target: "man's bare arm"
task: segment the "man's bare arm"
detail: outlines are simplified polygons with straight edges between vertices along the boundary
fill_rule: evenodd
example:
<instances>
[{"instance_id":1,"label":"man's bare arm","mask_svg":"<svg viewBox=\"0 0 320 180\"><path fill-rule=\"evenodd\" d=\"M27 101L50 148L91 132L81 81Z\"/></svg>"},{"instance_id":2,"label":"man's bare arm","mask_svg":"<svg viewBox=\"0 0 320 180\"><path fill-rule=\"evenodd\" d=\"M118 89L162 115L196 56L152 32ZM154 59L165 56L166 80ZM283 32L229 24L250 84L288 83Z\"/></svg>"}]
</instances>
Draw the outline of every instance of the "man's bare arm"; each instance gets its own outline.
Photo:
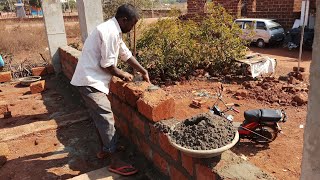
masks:
<instances>
[{"instance_id":1,"label":"man's bare arm","mask_svg":"<svg viewBox=\"0 0 320 180\"><path fill-rule=\"evenodd\" d=\"M130 66L136 70L141 73L145 81L148 81L146 82L151 83L149 78L148 71L140 65L140 63L136 60L134 56L133 56L127 60L127 62Z\"/></svg>"},{"instance_id":2,"label":"man's bare arm","mask_svg":"<svg viewBox=\"0 0 320 180\"><path fill-rule=\"evenodd\" d=\"M112 75L118 77L123 80L127 81L131 81L133 80L133 76L130 74L126 72L125 72L113 65L110 66L103 69L108 72Z\"/></svg>"}]
</instances>

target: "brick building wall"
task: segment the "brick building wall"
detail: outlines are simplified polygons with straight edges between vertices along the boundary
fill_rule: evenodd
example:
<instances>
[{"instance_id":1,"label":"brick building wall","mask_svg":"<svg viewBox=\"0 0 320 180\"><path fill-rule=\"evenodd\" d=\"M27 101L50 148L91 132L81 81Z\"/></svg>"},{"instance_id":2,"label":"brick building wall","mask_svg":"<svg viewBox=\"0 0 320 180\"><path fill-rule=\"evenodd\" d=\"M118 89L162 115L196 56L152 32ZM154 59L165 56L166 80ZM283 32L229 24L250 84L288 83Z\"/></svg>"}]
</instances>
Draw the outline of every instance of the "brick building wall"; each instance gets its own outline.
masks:
<instances>
[{"instance_id":1,"label":"brick building wall","mask_svg":"<svg viewBox=\"0 0 320 180\"><path fill-rule=\"evenodd\" d=\"M236 17L261 18L265 18L276 19L280 24L286 28L291 28L293 24L295 19L299 19L300 17L301 6L302 0L243 0L213 0L213 2L217 3L224 7L229 13ZM202 13L204 8L203 0L188 0L188 14L194 14L198 12ZM315 8L316 0L310 0L310 7L311 9Z\"/></svg>"}]
</instances>

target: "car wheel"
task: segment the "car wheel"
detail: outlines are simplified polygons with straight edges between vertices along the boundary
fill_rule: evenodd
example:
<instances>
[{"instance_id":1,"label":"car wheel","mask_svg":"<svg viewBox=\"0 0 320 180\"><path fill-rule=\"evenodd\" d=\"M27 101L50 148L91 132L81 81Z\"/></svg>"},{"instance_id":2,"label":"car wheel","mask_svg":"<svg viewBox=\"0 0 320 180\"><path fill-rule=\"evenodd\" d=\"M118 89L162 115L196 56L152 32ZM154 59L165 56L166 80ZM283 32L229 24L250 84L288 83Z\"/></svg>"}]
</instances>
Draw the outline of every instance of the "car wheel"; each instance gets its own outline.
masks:
<instances>
[{"instance_id":1,"label":"car wheel","mask_svg":"<svg viewBox=\"0 0 320 180\"><path fill-rule=\"evenodd\" d=\"M258 39L256 43L259 48L261 48L265 47L265 43L263 39Z\"/></svg>"}]
</instances>

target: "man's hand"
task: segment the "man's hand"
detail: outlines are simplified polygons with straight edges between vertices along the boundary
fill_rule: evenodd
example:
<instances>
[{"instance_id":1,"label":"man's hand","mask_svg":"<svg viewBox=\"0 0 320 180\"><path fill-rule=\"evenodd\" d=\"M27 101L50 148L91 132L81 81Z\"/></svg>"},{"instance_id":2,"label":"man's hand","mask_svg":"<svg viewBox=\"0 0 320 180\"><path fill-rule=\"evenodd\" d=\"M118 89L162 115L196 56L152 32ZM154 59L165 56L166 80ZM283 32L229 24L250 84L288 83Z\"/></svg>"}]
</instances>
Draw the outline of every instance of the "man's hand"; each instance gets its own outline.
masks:
<instances>
[{"instance_id":1,"label":"man's hand","mask_svg":"<svg viewBox=\"0 0 320 180\"><path fill-rule=\"evenodd\" d=\"M132 81L133 79L133 75L129 74L131 73L124 72L123 75L123 80L126 81Z\"/></svg>"},{"instance_id":2,"label":"man's hand","mask_svg":"<svg viewBox=\"0 0 320 180\"><path fill-rule=\"evenodd\" d=\"M147 70L145 74L143 74L143 76L144 80L149 83L151 84Z\"/></svg>"}]
</instances>

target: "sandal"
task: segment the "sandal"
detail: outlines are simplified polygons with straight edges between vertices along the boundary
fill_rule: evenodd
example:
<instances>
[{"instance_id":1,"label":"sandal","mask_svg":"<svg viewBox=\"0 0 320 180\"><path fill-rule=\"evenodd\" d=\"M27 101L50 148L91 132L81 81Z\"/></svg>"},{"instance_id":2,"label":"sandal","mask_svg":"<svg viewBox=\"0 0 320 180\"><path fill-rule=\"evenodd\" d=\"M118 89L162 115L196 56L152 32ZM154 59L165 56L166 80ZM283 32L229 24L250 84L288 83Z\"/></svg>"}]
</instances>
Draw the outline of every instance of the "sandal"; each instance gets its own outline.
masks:
<instances>
[{"instance_id":1,"label":"sandal","mask_svg":"<svg viewBox=\"0 0 320 180\"><path fill-rule=\"evenodd\" d=\"M135 174L139 171L136 169L131 165L127 165L120 167L116 168L112 168L110 167L107 169L111 172L125 176L127 176Z\"/></svg>"}]
</instances>

